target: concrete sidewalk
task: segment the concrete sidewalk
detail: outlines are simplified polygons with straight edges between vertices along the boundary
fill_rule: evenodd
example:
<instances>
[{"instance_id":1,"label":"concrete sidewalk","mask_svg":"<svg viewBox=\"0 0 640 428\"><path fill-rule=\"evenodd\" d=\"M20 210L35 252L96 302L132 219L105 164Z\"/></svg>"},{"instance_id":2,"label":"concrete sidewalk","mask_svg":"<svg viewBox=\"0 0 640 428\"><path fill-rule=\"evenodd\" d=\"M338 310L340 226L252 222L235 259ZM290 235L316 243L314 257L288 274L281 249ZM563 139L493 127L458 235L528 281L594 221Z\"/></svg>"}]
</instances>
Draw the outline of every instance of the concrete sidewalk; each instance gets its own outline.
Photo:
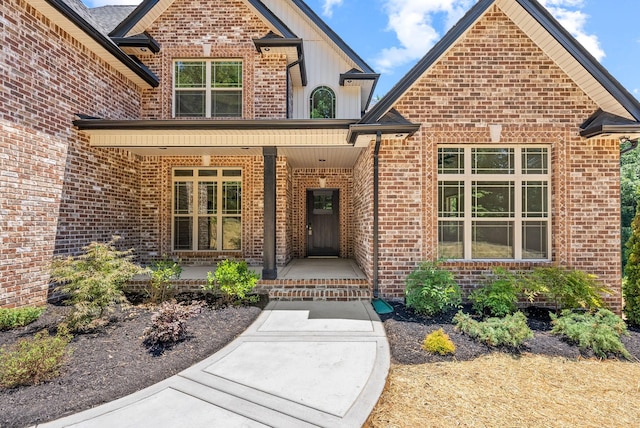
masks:
<instances>
[{"instance_id":1,"label":"concrete sidewalk","mask_svg":"<svg viewBox=\"0 0 640 428\"><path fill-rule=\"evenodd\" d=\"M110 403L39 426L44 427L94 427L98 428L151 427L303 427L310 426L333 427L360 427L366 420L384 387L390 363L389 348L382 324L369 302L278 302L270 303L255 322L239 337L220 351L198 364L160 383Z\"/></svg>"}]
</instances>

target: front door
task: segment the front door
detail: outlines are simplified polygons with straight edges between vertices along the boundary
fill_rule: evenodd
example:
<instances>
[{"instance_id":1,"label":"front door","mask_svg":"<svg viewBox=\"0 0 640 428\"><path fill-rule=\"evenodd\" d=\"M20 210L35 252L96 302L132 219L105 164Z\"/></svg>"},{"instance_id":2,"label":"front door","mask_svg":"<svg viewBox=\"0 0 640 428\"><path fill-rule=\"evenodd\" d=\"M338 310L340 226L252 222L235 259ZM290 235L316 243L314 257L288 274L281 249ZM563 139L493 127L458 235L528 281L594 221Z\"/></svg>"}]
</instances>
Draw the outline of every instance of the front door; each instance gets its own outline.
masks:
<instances>
[{"instance_id":1,"label":"front door","mask_svg":"<svg viewBox=\"0 0 640 428\"><path fill-rule=\"evenodd\" d=\"M339 190L331 189L318 189L314 190L307 190L307 256L339 256Z\"/></svg>"}]
</instances>

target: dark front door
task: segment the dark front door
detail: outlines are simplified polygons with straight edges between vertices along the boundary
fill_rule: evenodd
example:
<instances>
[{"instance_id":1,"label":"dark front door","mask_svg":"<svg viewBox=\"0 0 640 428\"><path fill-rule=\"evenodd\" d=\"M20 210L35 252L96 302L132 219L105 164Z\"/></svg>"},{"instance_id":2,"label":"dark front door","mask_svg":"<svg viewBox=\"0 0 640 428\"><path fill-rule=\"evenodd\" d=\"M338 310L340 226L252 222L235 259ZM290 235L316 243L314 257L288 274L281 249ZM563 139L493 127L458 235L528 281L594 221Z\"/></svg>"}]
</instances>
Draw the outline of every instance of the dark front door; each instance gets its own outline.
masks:
<instances>
[{"instance_id":1,"label":"dark front door","mask_svg":"<svg viewBox=\"0 0 640 428\"><path fill-rule=\"evenodd\" d=\"M339 190L329 189L307 190L307 256L339 256Z\"/></svg>"}]
</instances>

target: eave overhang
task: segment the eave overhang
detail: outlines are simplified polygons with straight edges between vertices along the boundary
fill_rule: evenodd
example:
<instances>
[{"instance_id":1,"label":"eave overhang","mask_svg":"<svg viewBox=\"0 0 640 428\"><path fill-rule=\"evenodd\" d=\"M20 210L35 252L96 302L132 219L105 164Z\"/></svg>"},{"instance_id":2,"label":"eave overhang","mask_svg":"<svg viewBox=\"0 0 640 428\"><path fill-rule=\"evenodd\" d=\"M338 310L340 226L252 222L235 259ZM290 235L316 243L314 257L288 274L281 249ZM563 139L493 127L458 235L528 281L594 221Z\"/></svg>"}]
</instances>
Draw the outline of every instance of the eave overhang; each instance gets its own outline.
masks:
<instances>
[{"instance_id":1,"label":"eave overhang","mask_svg":"<svg viewBox=\"0 0 640 428\"><path fill-rule=\"evenodd\" d=\"M581 127L580 135L585 138L619 138L623 137L629 139L640 138L640 122L634 121L599 110L591 116Z\"/></svg>"},{"instance_id":2,"label":"eave overhang","mask_svg":"<svg viewBox=\"0 0 640 428\"><path fill-rule=\"evenodd\" d=\"M361 89L361 109L362 115L364 115L366 108L370 103L374 93L380 74L370 72L366 73L356 69L351 69L350 71L340 74L339 81L340 86L359 86Z\"/></svg>"},{"instance_id":3,"label":"eave overhang","mask_svg":"<svg viewBox=\"0 0 640 428\"><path fill-rule=\"evenodd\" d=\"M350 126L348 138L349 143L357 147L368 146L371 142L375 141L375 137L378 133L386 139L403 140L412 136L422 126L408 121L397 111L392 108L388 113L383 116L378 122L366 122L362 120L354 125Z\"/></svg>"},{"instance_id":4,"label":"eave overhang","mask_svg":"<svg viewBox=\"0 0 640 428\"><path fill-rule=\"evenodd\" d=\"M144 54L150 52L154 54L160 52L160 46L157 41L146 32L144 33L128 37L112 37L113 42L121 48L126 53L130 55Z\"/></svg>"},{"instance_id":5,"label":"eave overhang","mask_svg":"<svg viewBox=\"0 0 640 428\"><path fill-rule=\"evenodd\" d=\"M292 75L294 86L307 86L307 73L304 59L303 40L299 38L286 38L280 37L272 33L262 38L253 40L257 50L264 56L275 55L285 55L288 68Z\"/></svg>"},{"instance_id":6,"label":"eave overhang","mask_svg":"<svg viewBox=\"0 0 640 428\"><path fill-rule=\"evenodd\" d=\"M28 0L30 4L79 41L125 76L140 86L147 87L157 87L160 79L143 64L125 53L110 39L95 28L62 0Z\"/></svg>"}]
</instances>

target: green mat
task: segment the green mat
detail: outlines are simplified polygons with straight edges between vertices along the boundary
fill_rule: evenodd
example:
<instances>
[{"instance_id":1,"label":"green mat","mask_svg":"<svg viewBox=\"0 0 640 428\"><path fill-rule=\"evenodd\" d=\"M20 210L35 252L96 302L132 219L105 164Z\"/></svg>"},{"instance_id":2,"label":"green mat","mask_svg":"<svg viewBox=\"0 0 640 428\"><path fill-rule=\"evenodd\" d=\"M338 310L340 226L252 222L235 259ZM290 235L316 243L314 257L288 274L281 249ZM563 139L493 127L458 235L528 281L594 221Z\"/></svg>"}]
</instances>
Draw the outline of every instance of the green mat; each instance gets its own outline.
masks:
<instances>
[{"instance_id":1,"label":"green mat","mask_svg":"<svg viewBox=\"0 0 640 428\"><path fill-rule=\"evenodd\" d=\"M372 301L372 304L376 313L381 314L385 314L390 313L394 311L393 307L390 304L383 300L378 298L374 298Z\"/></svg>"}]
</instances>

